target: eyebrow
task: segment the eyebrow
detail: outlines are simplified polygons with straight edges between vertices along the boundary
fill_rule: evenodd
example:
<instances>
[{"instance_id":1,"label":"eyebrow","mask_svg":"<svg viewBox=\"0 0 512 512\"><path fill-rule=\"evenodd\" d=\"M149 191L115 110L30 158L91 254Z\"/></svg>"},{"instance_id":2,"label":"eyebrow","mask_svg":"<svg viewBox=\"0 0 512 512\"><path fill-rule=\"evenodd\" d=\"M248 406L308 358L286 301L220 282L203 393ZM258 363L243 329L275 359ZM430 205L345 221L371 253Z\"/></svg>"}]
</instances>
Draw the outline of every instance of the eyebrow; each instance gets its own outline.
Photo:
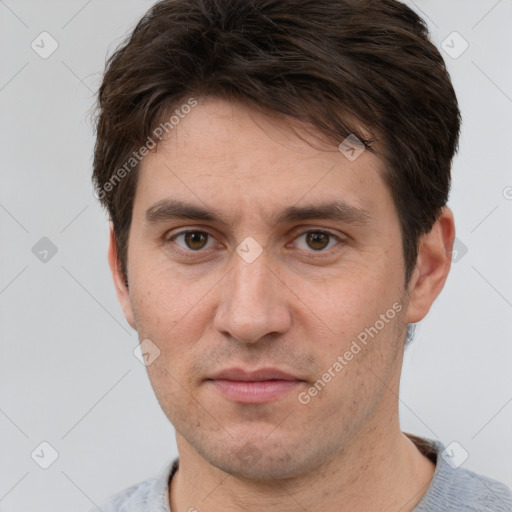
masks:
<instances>
[{"instance_id":1,"label":"eyebrow","mask_svg":"<svg viewBox=\"0 0 512 512\"><path fill-rule=\"evenodd\" d=\"M270 220L272 224L287 223L312 219L322 219L360 226L368 225L373 218L369 211L349 204L344 201L323 202L316 204L308 204L301 206L290 206L272 216ZM222 214L217 210L196 205L173 199L162 199L146 210L145 217L146 223L150 225L176 219L182 219L215 222L227 225L228 223L222 218Z\"/></svg>"}]
</instances>

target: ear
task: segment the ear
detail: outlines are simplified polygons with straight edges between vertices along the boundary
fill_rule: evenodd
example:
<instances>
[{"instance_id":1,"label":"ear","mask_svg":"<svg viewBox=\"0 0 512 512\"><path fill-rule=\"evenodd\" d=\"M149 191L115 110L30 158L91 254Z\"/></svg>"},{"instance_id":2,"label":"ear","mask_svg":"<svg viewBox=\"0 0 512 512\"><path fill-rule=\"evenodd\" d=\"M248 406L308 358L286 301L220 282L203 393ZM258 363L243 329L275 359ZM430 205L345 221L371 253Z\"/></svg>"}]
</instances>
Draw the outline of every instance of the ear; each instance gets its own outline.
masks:
<instances>
[{"instance_id":1,"label":"ear","mask_svg":"<svg viewBox=\"0 0 512 512\"><path fill-rule=\"evenodd\" d=\"M129 292L122 274L117 251L117 245L112 224L110 221L110 234L108 254L108 259L115 287L116 293L126 319L132 328L136 330L136 326Z\"/></svg>"},{"instance_id":2,"label":"ear","mask_svg":"<svg viewBox=\"0 0 512 512\"><path fill-rule=\"evenodd\" d=\"M409 286L409 301L407 309L407 323L416 323L425 317L436 298L444 286L451 266L453 245L455 236L455 229L453 213L448 207L444 207L440 216L429 233L424 234L420 239L416 266L412 274Z\"/></svg>"}]
</instances>

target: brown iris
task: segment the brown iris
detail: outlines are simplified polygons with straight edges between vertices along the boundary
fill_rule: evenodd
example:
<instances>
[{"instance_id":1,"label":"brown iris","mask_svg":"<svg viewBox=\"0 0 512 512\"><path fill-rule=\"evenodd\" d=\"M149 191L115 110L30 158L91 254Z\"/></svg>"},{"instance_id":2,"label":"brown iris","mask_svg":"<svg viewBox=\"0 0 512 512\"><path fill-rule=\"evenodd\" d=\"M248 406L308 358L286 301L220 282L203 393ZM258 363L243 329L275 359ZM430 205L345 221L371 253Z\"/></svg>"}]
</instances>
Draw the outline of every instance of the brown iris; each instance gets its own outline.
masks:
<instances>
[{"instance_id":1,"label":"brown iris","mask_svg":"<svg viewBox=\"0 0 512 512\"><path fill-rule=\"evenodd\" d=\"M195 232L186 232L185 235L185 242L190 249L196 249L194 250L202 249L206 244L208 237L207 233Z\"/></svg>"},{"instance_id":2,"label":"brown iris","mask_svg":"<svg viewBox=\"0 0 512 512\"><path fill-rule=\"evenodd\" d=\"M323 233L316 232L312 232L307 234L307 242L310 247L315 250L320 250L325 248L328 244L330 235Z\"/></svg>"}]
</instances>

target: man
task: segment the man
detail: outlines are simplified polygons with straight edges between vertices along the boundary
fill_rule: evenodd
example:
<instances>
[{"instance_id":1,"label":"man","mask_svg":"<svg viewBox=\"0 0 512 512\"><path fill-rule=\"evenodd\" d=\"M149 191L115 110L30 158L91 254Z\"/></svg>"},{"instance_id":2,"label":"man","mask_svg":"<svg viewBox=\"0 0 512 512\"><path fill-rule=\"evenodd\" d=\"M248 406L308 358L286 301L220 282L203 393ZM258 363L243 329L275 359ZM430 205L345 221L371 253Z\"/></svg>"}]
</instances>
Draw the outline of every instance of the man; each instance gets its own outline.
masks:
<instances>
[{"instance_id":1,"label":"man","mask_svg":"<svg viewBox=\"0 0 512 512\"><path fill-rule=\"evenodd\" d=\"M398 394L404 344L411 339L411 325L425 317L448 277L455 231L453 214L447 206L451 164L459 140L460 114L448 73L420 18L406 6L393 0L165 0L156 4L141 20L126 43L110 58L100 91L94 173L96 192L112 220L109 259L119 300L128 322L138 333L150 380L163 411L175 428L179 456L161 475L116 494L101 510L177 512L293 511L354 512L511 511L512 493L505 485L448 464L443 444L400 432Z\"/></svg>"}]
</instances>

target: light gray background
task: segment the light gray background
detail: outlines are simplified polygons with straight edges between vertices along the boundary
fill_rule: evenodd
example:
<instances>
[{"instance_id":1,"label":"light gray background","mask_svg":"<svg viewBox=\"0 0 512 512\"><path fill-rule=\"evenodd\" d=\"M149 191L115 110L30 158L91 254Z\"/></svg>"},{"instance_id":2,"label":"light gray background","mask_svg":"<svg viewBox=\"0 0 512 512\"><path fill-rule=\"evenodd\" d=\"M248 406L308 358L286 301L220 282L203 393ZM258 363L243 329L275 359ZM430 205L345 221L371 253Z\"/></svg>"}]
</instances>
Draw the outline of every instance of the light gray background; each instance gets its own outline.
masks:
<instances>
[{"instance_id":1,"label":"light gray background","mask_svg":"<svg viewBox=\"0 0 512 512\"><path fill-rule=\"evenodd\" d=\"M86 510L114 492L156 474L176 453L174 431L157 404L143 365L132 355L138 339L125 320L117 301L106 260L108 223L93 196L90 182L93 135L88 115L106 58L152 2L145 0L78 0L54 1L0 0L0 125L2 186L0 190L0 215L2 242L0 253L0 428L1 434L0 477L0 511L13 512ZM510 160L512 101L512 0L444 1L418 0L409 4L427 19L438 48L447 37L452 53L461 49L461 41L449 35L456 30L470 45L456 60L443 51L460 101L464 122L460 150L453 169L453 187L449 204L455 212L458 239L469 249L453 265L446 286L426 319L418 325L414 344L407 350L401 392L402 429L449 443L456 440L469 454L464 466L512 485L512 388L511 384L512 282L511 261L512 176ZM43 30L49 32L60 46L48 59L42 59L30 46ZM43 264L31 250L42 237L48 237L57 247L58 253ZM51 444L60 456L46 471L30 457L37 447L40 461L49 456L48 449L38 447L43 440Z\"/></svg>"}]
</instances>

